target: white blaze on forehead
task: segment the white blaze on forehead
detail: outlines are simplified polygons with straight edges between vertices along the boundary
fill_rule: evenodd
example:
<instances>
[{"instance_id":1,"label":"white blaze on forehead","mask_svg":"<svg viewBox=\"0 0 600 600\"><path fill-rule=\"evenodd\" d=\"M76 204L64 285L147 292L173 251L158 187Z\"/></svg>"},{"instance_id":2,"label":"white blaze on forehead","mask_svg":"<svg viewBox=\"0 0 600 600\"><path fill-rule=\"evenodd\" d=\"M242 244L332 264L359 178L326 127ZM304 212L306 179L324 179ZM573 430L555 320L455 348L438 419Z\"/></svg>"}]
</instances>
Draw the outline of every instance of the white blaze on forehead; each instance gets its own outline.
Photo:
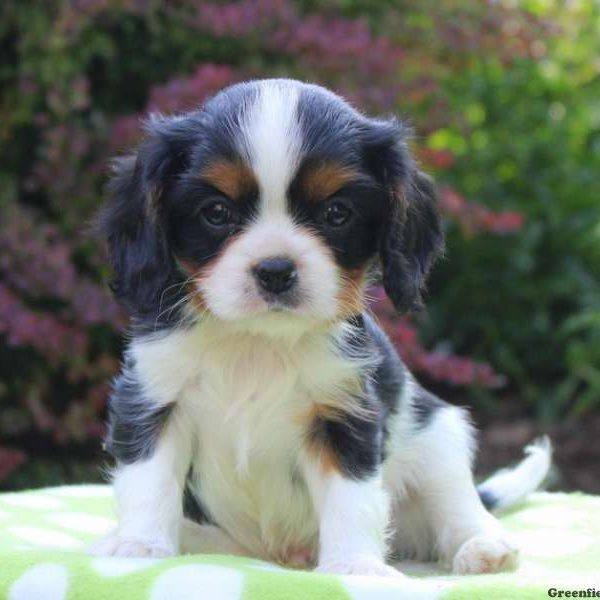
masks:
<instances>
[{"instance_id":1,"label":"white blaze on forehead","mask_svg":"<svg viewBox=\"0 0 600 600\"><path fill-rule=\"evenodd\" d=\"M297 107L300 90L298 86L284 80L262 81L255 101L243 118L244 150L247 155L259 185L260 195L260 214L265 215L285 214L287 202L286 194L289 184L298 167L301 145L301 134L297 118Z\"/></svg>"}]
</instances>

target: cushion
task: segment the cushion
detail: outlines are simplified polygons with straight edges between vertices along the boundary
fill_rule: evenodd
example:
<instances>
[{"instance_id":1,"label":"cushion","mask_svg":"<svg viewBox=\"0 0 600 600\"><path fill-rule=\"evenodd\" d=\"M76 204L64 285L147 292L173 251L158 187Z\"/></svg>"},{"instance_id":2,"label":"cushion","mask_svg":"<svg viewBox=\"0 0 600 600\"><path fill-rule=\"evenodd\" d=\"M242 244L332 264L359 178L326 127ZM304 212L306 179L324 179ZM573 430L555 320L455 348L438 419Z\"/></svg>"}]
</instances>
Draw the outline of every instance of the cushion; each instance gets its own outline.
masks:
<instances>
[{"instance_id":1,"label":"cushion","mask_svg":"<svg viewBox=\"0 0 600 600\"><path fill-rule=\"evenodd\" d=\"M406 562L398 565L409 577L399 580L364 576L332 576L288 569L254 559L213 555L191 555L165 559L90 557L83 552L87 545L115 525L111 487L99 485L82 485L0 494L0 597L12 600L106 600L120 598L131 600L238 600L301 600L381 600L387 598L461 598L493 600L503 598L549 598L548 590L585 590L590 587L600 590L600 498L574 493L536 493L517 509L503 516L502 520L520 545L522 553L521 566L516 573L472 576L453 576L430 565Z\"/></svg>"}]
</instances>

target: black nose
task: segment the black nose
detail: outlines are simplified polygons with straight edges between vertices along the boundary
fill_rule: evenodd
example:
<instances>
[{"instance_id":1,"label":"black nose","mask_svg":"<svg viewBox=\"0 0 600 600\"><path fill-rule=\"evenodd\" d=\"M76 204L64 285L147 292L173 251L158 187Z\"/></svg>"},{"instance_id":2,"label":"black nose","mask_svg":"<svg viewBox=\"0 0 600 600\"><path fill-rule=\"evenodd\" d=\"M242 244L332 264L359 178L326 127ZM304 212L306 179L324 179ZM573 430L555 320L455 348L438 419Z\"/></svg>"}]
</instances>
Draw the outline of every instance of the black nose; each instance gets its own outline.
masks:
<instances>
[{"instance_id":1,"label":"black nose","mask_svg":"<svg viewBox=\"0 0 600 600\"><path fill-rule=\"evenodd\" d=\"M297 274L295 264L291 259L283 257L273 257L264 259L255 266L254 270L254 274L260 286L266 291L272 293L279 294L289 290L295 283L297 279Z\"/></svg>"}]
</instances>

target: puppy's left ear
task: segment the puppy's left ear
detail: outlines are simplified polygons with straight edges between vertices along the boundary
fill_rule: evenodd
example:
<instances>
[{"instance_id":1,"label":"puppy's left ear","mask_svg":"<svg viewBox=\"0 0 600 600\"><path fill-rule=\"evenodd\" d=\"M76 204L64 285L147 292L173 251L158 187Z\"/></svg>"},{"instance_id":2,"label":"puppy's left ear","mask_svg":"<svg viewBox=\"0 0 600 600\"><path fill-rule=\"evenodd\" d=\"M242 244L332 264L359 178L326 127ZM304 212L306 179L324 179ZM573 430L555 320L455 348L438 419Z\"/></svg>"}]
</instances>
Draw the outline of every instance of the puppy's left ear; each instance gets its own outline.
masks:
<instances>
[{"instance_id":1,"label":"puppy's left ear","mask_svg":"<svg viewBox=\"0 0 600 600\"><path fill-rule=\"evenodd\" d=\"M422 295L428 274L435 260L444 252L444 237L435 188L431 178L418 169L407 148L406 139L408 135L407 129L395 121L376 122L378 133L375 137L377 144L371 147L371 162L387 191L388 205L380 231L379 247L384 289L399 313L422 309Z\"/></svg>"}]
</instances>

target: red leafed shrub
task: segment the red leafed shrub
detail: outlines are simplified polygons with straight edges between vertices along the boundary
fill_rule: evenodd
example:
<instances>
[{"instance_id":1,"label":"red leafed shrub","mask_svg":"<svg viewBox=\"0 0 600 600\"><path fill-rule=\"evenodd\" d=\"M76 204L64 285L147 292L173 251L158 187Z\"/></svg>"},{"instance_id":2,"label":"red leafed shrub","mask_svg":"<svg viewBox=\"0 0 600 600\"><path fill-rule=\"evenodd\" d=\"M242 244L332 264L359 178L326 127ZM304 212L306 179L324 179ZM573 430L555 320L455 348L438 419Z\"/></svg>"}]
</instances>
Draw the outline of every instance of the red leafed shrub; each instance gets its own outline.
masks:
<instances>
[{"instance_id":1,"label":"red leafed shrub","mask_svg":"<svg viewBox=\"0 0 600 600\"><path fill-rule=\"evenodd\" d=\"M166 113L171 113L194 109L204 100L235 81L234 71L231 67L208 64L201 64L191 77L173 79L165 84L156 86L151 89L147 109L152 112L156 111Z\"/></svg>"},{"instance_id":2,"label":"red leafed shrub","mask_svg":"<svg viewBox=\"0 0 600 600\"><path fill-rule=\"evenodd\" d=\"M344 15L333 0L319 4L281 0L240 0L224 3L189 0L162 4L147 0L69 0L58 3L29 3L10 0L3 5L0 34L5 60L1 71L0 174L0 437L35 452L41 438L48 447L98 440L102 432L107 386L118 366L121 330L125 321L103 284L108 275L101 247L85 233L100 202L110 156L129 151L140 137L140 124L150 111L168 113L192 109L225 85L251 77L291 76L328 85L369 112L411 114L416 129L416 148L425 166L438 172L453 169L458 161L453 151L426 146L423 138L452 122L446 90L450 81L467 71L482 52L498 56L502 68L532 57L532 45L541 33L550 33L547 23L522 10L472 2L464 11L451 0L402 3L402 11L374 6L370 19L360 15L361 0L347 3ZM456 386L498 387L505 379L482 362L421 346L415 321L396 317L380 297L373 307L410 367L425 377ZM523 216L510 210L497 212L462 197L458 191L445 187L441 193L442 211L467 234L514 233L523 225ZM23 454L0 450L0 480L23 461Z\"/></svg>"},{"instance_id":3,"label":"red leafed shrub","mask_svg":"<svg viewBox=\"0 0 600 600\"><path fill-rule=\"evenodd\" d=\"M112 125L109 143L111 151L121 153L134 147L141 134L141 125L143 120L148 114L157 113L167 114L180 112L194 109L219 90L241 79L231 67L207 63L198 66L192 76L171 79L167 83L154 86L150 88L146 107L142 114L123 116L115 119Z\"/></svg>"},{"instance_id":4,"label":"red leafed shrub","mask_svg":"<svg viewBox=\"0 0 600 600\"><path fill-rule=\"evenodd\" d=\"M411 371L422 374L434 381L455 386L477 386L485 388L493 388L502 387L506 382L506 378L496 373L490 365L470 358L456 355L448 351L438 350L426 350L420 342L418 329L412 320L406 317L398 318L391 303L380 286L370 291L369 295L372 299L371 308L378 318L386 332L397 348L401 356Z\"/></svg>"},{"instance_id":5,"label":"red leafed shrub","mask_svg":"<svg viewBox=\"0 0 600 600\"><path fill-rule=\"evenodd\" d=\"M460 227L465 236L469 236L486 231L501 234L514 233L522 228L525 216L515 211L507 211L496 213L473 201L468 201L457 192L449 188L441 188L440 193L440 206L444 213L455 220Z\"/></svg>"},{"instance_id":6,"label":"red leafed shrub","mask_svg":"<svg viewBox=\"0 0 600 600\"><path fill-rule=\"evenodd\" d=\"M0 333L4 339L0 351L3 379L10 385L4 391L9 401L2 413L3 434L18 438L34 429L56 443L78 442L101 432L99 417L102 411L110 377L119 362L115 354L116 345L111 336L103 341L101 331L119 329L125 320L105 287L76 268L73 245L60 236L55 225L36 223L26 210L7 215L0 241ZM23 462L21 454L11 455L20 460L9 464L19 465Z\"/></svg>"},{"instance_id":7,"label":"red leafed shrub","mask_svg":"<svg viewBox=\"0 0 600 600\"><path fill-rule=\"evenodd\" d=\"M0 447L0 481L8 477L11 473L25 462L26 456L24 452L16 450Z\"/></svg>"}]
</instances>

